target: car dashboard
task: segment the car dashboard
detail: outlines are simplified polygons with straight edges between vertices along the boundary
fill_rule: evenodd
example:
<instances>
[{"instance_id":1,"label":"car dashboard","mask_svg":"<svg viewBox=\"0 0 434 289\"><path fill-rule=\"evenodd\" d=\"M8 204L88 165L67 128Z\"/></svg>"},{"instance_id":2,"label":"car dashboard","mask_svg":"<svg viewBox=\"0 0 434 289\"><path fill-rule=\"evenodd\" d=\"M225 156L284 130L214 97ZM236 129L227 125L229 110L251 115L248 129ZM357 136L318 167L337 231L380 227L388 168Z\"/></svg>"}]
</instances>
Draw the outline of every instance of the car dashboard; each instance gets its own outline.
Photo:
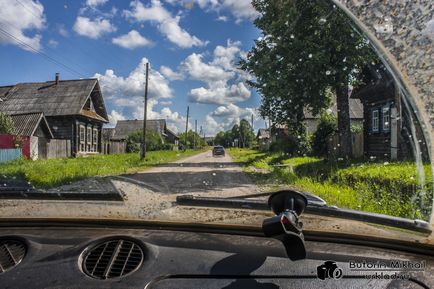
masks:
<instances>
[{"instance_id":1,"label":"car dashboard","mask_svg":"<svg viewBox=\"0 0 434 289\"><path fill-rule=\"evenodd\" d=\"M0 237L0 283L2 288L177 288L352 288L434 288L434 257L428 253L412 253L366 246L345 244L315 240L306 240L307 259L295 261L289 260L280 241L264 237L260 232L241 232L233 230L210 230L205 227L196 230L180 227L152 226L58 224L52 224L27 224L2 226ZM395 268L385 268L380 272L369 270L354 270L350 267L351 262L379 263L392 260L423 263L423 269L408 271ZM326 261L332 261L342 274L338 276L332 272L323 280L319 278L319 270L323 269ZM393 279L385 279L385 274L397 276ZM371 277L382 272L384 277ZM399 279L403 276L410 279Z\"/></svg>"}]
</instances>

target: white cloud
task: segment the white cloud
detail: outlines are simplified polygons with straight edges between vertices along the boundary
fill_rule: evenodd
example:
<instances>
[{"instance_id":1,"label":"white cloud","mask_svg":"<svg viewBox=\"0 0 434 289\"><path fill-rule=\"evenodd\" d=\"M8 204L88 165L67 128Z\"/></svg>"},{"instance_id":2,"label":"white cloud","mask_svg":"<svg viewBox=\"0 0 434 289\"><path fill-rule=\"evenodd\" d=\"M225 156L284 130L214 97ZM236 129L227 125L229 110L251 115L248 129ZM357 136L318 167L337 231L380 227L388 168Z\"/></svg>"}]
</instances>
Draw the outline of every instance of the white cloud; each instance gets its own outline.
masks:
<instances>
[{"instance_id":1,"label":"white cloud","mask_svg":"<svg viewBox=\"0 0 434 289\"><path fill-rule=\"evenodd\" d=\"M56 48L58 46L59 42L53 39L51 39L48 41L48 45L53 48Z\"/></svg>"},{"instance_id":2,"label":"white cloud","mask_svg":"<svg viewBox=\"0 0 434 289\"><path fill-rule=\"evenodd\" d=\"M244 85L241 81L240 83L229 85L224 85L219 87L207 88L202 87L193 89L190 91L190 95L194 101L201 103L225 104L237 102L241 102L246 100L250 97L251 93L249 89Z\"/></svg>"},{"instance_id":3,"label":"white cloud","mask_svg":"<svg viewBox=\"0 0 434 289\"><path fill-rule=\"evenodd\" d=\"M97 6L105 4L105 3L109 1L107 0L87 0L86 3L87 6L92 7L97 7Z\"/></svg>"},{"instance_id":4,"label":"white cloud","mask_svg":"<svg viewBox=\"0 0 434 289\"><path fill-rule=\"evenodd\" d=\"M139 47L148 46L152 46L153 42L144 37L138 32L135 30L131 30L128 34L122 35L112 39L112 43L113 43L127 49L134 49Z\"/></svg>"},{"instance_id":5,"label":"white cloud","mask_svg":"<svg viewBox=\"0 0 434 289\"><path fill-rule=\"evenodd\" d=\"M168 106L172 105L172 101L161 101L160 104L164 106Z\"/></svg>"},{"instance_id":6,"label":"white cloud","mask_svg":"<svg viewBox=\"0 0 434 289\"><path fill-rule=\"evenodd\" d=\"M116 31L116 27L111 24L109 20L98 17L94 20L83 16L78 16L74 25L73 28L78 34L84 36L94 39L100 38L104 34Z\"/></svg>"},{"instance_id":7,"label":"white cloud","mask_svg":"<svg viewBox=\"0 0 434 289\"><path fill-rule=\"evenodd\" d=\"M117 121L121 120L125 120L125 117L120 113L115 110L111 110L111 112L108 116L110 124L110 126L114 126L113 127L116 125Z\"/></svg>"},{"instance_id":8,"label":"white cloud","mask_svg":"<svg viewBox=\"0 0 434 289\"><path fill-rule=\"evenodd\" d=\"M59 34L64 37L68 37L69 36L69 32L68 31L65 27L64 24L59 24L56 26Z\"/></svg>"},{"instance_id":9,"label":"white cloud","mask_svg":"<svg viewBox=\"0 0 434 289\"><path fill-rule=\"evenodd\" d=\"M239 124L240 120L244 119L250 122L252 114L254 116L254 120L259 120L259 115L256 109L252 108L241 108L233 104L228 104L230 105L220 106L212 112L206 116L206 130L210 135L214 135L220 131L225 131L231 129L235 124Z\"/></svg>"},{"instance_id":10,"label":"white cloud","mask_svg":"<svg viewBox=\"0 0 434 289\"><path fill-rule=\"evenodd\" d=\"M160 72L166 77L171 80L180 80L184 79L183 74L178 72L173 71L171 68L163 65L160 68Z\"/></svg>"},{"instance_id":11,"label":"white cloud","mask_svg":"<svg viewBox=\"0 0 434 289\"><path fill-rule=\"evenodd\" d=\"M0 34L0 43L17 45L26 50L33 51L29 46L36 50L41 50L41 34L36 33L31 36L27 35L29 31L39 31L43 29L46 21L44 13L44 6L39 1L25 0L21 0L20 2L7 0L0 0L0 25L4 31L5 30L8 35Z\"/></svg>"},{"instance_id":12,"label":"white cloud","mask_svg":"<svg viewBox=\"0 0 434 289\"><path fill-rule=\"evenodd\" d=\"M109 118L111 123L120 119L143 119L144 106L143 103L144 98L145 68L145 64L149 61L144 57L135 69L126 77L117 76L113 70L107 69L104 74L95 74L94 77L98 78L107 107L112 109ZM173 92L169 85L169 81L158 71L151 69L150 71L148 91L149 93L147 116L150 119L155 119L162 118L166 119L168 126L176 132L184 126L186 120L184 116L177 112L165 107L159 111L155 111L155 106L160 103L162 105L168 105L168 99L174 97Z\"/></svg>"},{"instance_id":13,"label":"white cloud","mask_svg":"<svg viewBox=\"0 0 434 289\"><path fill-rule=\"evenodd\" d=\"M243 82L251 77L248 74L238 69L236 64L238 59L243 53L240 48L240 42L234 42L229 40L226 46L217 46L214 50L212 59L208 62L204 62L204 55L193 53L186 58L179 66L179 73L187 75L192 79L204 82L207 85L191 89L189 93L192 100L200 103L223 104L227 104L245 101L251 96L251 92Z\"/></svg>"},{"instance_id":14,"label":"white cloud","mask_svg":"<svg viewBox=\"0 0 434 289\"><path fill-rule=\"evenodd\" d=\"M130 3L131 10L124 10L123 14L126 17L141 22L149 21L157 23L159 31L171 42L182 48L189 48L195 46L203 46L208 43L201 40L195 36L191 35L179 25L180 17L178 16L173 17L169 11L165 9L159 0L152 0L150 6L145 6L139 1L137 0Z\"/></svg>"},{"instance_id":15,"label":"white cloud","mask_svg":"<svg viewBox=\"0 0 434 289\"><path fill-rule=\"evenodd\" d=\"M104 74L95 74L95 77L99 79L105 98L129 99L136 97L143 99L145 78L145 64L149 61L145 58L142 59L138 66L125 78L121 76L117 76L112 69L106 70ZM173 98L173 92L169 85L169 81L160 73L156 70L150 69L148 92L149 99Z\"/></svg>"}]
</instances>

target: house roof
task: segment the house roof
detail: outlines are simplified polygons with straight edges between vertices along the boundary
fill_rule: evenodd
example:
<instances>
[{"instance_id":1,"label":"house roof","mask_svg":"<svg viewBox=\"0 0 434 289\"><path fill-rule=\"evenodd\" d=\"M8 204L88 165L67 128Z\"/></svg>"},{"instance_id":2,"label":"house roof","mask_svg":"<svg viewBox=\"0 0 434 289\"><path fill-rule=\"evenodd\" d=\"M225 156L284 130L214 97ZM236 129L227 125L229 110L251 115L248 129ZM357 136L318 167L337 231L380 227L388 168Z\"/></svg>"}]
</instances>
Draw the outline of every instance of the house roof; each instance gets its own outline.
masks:
<instances>
[{"instance_id":1,"label":"house roof","mask_svg":"<svg viewBox=\"0 0 434 289\"><path fill-rule=\"evenodd\" d=\"M114 135L115 129L113 128L102 128L102 139L104 140L108 140L112 139L113 135Z\"/></svg>"},{"instance_id":2,"label":"house roof","mask_svg":"<svg viewBox=\"0 0 434 289\"><path fill-rule=\"evenodd\" d=\"M126 139L128 135L134 132L139 131L143 129L143 120L119 120L116 125L114 134L112 138L114 140L121 140ZM147 129L153 130L158 132L163 135L166 134L167 127L166 126L166 121L163 119L158 119L156 120L147 120Z\"/></svg>"},{"instance_id":3,"label":"house roof","mask_svg":"<svg viewBox=\"0 0 434 289\"><path fill-rule=\"evenodd\" d=\"M108 122L108 118L101 92L97 79L91 79L69 80L60 80L57 84L53 81L28 83L21 83L11 86L0 87L0 111L11 115L25 113L36 113L43 112L45 116L80 115L91 117L85 114L89 111L83 109L87 99L92 98L97 116L92 116L104 122Z\"/></svg>"},{"instance_id":4,"label":"house roof","mask_svg":"<svg viewBox=\"0 0 434 289\"><path fill-rule=\"evenodd\" d=\"M168 128L166 128L166 132L168 135L172 135L175 139L179 139L178 135L174 132Z\"/></svg>"},{"instance_id":5,"label":"house roof","mask_svg":"<svg viewBox=\"0 0 434 289\"><path fill-rule=\"evenodd\" d=\"M257 138L259 139L263 139L270 138L270 130L268 129L259 129L257 134Z\"/></svg>"},{"instance_id":6,"label":"house roof","mask_svg":"<svg viewBox=\"0 0 434 289\"><path fill-rule=\"evenodd\" d=\"M53 135L50 129L45 117L43 113L39 112L40 113L18 114L14 115L10 115L14 125L15 134L20 135L28 136L32 136L35 132L39 125L41 125L45 131L49 134L50 138L53 138Z\"/></svg>"},{"instance_id":7,"label":"house roof","mask_svg":"<svg viewBox=\"0 0 434 289\"><path fill-rule=\"evenodd\" d=\"M350 98L349 101L349 109L350 119L356 120L357 119L363 119L363 106L360 100L358 99L354 99ZM305 113L305 119L319 119L321 115L313 115L311 112L307 111ZM335 102L330 108L333 115L337 116L337 106Z\"/></svg>"}]
</instances>

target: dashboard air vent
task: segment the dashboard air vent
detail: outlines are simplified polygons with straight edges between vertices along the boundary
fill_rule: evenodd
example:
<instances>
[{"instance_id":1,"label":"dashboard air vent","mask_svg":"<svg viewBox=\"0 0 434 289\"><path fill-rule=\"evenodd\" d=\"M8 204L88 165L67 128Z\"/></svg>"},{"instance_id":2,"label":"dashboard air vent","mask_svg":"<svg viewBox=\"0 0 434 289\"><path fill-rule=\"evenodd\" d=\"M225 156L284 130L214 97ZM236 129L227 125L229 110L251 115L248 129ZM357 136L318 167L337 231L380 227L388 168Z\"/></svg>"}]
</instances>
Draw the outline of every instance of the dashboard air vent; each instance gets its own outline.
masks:
<instances>
[{"instance_id":1,"label":"dashboard air vent","mask_svg":"<svg viewBox=\"0 0 434 289\"><path fill-rule=\"evenodd\" d=\"M142 263L144 258L144 254L142 249L139 245L132 241L124 239L117 239L115 240L110 240L103 243L99 244L88 251L85 256L83 262L83 269L86 274L94 278L103 279L115 278L124 276L138 269Z\"/></svg>"},{"instance_id":2,"label":"dashboard air vent","mask_svg":"<svg viewBox=\"0 0 434 289\"><path fill-rule=\"evenodd\" d=\"M22 261L24 257L26 252L26 248L25 244L19 241L13 240L0 240L0 273L4 272L11 269L17 265Z\"/></svg>"}]
</instances>

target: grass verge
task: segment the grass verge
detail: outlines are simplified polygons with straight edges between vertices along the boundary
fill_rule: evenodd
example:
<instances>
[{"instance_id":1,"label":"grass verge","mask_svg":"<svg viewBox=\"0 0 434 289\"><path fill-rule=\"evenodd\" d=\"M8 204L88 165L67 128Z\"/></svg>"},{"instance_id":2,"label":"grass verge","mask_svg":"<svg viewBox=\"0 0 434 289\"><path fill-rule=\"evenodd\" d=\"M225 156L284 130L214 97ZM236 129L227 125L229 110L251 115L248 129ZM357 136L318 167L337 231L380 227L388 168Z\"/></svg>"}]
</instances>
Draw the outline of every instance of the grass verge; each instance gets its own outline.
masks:
<instances>
[{"instance_id":1,"label":"grass verge","mask_svg":"<svg viewBox=\"0 0 434 289\"><path fill-rule=\"evenodd\" d=\"M255 150L234 148L228 150L233 159L244 164L244 170L260 185L273 189L282 185L291 186L299 190L310 192L324 199L328 204L340 207L409 218L416 218L428 220L431 212L432 200L432 177L431 168L429 164L423 166L426 185L422 188L419 182L415 164L410 162L379 163L375 162L335 162L313 157L295 157L291 158L283 154L275 153L266 153Z\"/></svg>"},{"instance_id":2,"label":"grass verge","mask_svg":"<svg viewBox=\"0 0 434 289\"><path fill-rule=\"evenodd\" d=\"M89 177L98 176L103 176L137 172L146 168L174 161L202 152L197 150L188 150L184 151L153 151L147 152L145 160L141 161L138 153L88 156L86 157L53 159L32 161L23 159L3 164L0 164L0 178L9 179L21 179L30 182L34 187L43 189L52 188Z\"/></svg>"}]
</instances>

